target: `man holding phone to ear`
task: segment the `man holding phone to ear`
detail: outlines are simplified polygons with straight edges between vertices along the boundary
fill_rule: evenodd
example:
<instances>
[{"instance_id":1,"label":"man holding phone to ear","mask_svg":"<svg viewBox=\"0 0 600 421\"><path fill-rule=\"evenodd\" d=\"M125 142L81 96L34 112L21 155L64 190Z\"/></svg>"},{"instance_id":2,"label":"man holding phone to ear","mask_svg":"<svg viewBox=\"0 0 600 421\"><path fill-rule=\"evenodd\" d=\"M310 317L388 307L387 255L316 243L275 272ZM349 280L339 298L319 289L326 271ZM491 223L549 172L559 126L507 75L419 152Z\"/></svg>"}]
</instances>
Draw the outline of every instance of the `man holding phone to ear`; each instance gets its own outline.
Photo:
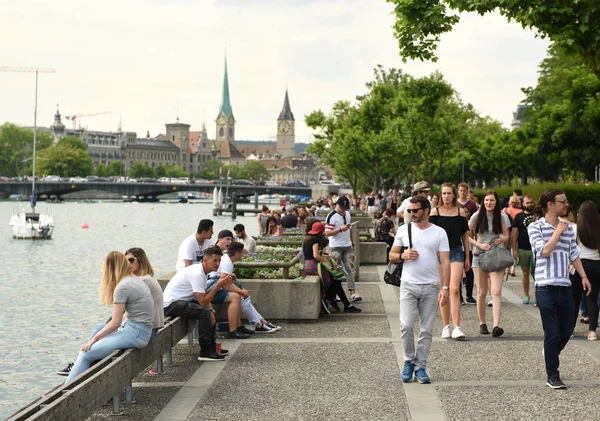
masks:
<instances>
[{"instance_id":1,"label":"man holding phone to ear","mask_svg":"<svg viewBox=\"0 0 600 421\"><path fill-rule=\"evenodd\" d=\"M341 260L348 275L347 280L349 295L349 301L362 301L362 297L355 291L355 278L350 266L350 258L354 245L352 241L351 229L350 202L346 196L340 196L335 203L335 209L326 216L325 233L329 240L329 247L332 257L337 260Z\"/></svg>"}]
</instances>

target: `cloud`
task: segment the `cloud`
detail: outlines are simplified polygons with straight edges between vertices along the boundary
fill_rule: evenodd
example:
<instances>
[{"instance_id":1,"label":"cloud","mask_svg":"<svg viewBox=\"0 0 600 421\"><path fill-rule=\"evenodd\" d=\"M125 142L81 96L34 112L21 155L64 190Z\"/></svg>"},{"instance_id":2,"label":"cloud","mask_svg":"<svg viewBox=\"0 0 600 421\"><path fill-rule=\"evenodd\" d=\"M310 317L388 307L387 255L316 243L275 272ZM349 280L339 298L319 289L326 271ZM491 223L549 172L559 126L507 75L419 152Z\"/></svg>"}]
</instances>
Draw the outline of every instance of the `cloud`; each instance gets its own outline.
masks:
<instances>
[{"instance_id":1,"label":"cloud","mask_svg":"<svg viewBox=\"0 0 600 421\"><path fill-rule=\"evenodd\" d=\"M232 106L238 122L236 132L239 139L270 139L276 132L276 121L282 106L285 89L289 88L291 105L296 117L297 141L306 141L312 132L303 124L303 116L317 109L330 110L334 102L341 99L351 100L365 91L365 82L372 80L374 66L397 67L420 77L439 69L460 93L463 100L470 102L481 112L508 124L519 101L523 98L520 88L536 84L538 62L544 57L548 43L499 16L465 16L452 33L445 35L439 47L439 63L402 62L391 27L393 23L392 6L383 0L216 0L212 1L170 0L107 0L101 3L69 0L0 2L0 36L3 40L1 65L53 66L59 73L40 76L39 123L49 125L58 102L64 115L111 110L111 115L81 119L82 124L96 130L115 130L121 116L124 129L135 131L142 137L148 129L153 134L164 132L164 124L176 120L178 107L180 119L198 130L205 121L211 137L215 134L215 119L221 99L224 54L227 49ZM0 73L0 120L32 125L33 79L31 74Z\"/></svg>"}]
</instances>

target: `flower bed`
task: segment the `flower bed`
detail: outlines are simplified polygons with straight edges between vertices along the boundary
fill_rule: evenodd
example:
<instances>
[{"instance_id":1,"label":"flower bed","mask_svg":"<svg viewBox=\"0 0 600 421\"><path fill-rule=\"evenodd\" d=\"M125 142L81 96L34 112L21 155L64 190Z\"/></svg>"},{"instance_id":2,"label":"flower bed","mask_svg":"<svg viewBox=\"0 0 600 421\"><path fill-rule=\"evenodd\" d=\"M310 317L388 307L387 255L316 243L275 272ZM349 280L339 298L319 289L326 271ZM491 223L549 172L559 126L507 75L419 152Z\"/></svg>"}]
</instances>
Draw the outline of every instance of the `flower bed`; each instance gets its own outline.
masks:
<instances>
[{"instance_id":1,"label":"flower bed","mask_svg":"<svg viewBox=\"0 0 600 421\"><path fill-rule=\"evenodd\" d=\"M298 278L303 267L299 254L301 251L298 246L291 247L279 246L270 246L258 245L255 253L245 253L241 261L235 264L235 272L238 278L243 279L279 279Z\"/></svg>"}]
</instances>

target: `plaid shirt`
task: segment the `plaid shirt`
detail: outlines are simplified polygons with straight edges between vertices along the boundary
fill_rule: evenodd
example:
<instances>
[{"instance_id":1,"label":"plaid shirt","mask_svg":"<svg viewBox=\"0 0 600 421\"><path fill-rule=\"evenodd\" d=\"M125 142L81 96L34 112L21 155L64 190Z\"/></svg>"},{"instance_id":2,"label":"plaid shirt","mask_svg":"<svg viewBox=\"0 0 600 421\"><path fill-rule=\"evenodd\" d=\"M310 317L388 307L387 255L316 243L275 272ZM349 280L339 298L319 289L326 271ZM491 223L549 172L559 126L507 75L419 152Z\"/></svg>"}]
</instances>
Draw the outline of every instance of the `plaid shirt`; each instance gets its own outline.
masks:
<instances>
[{"instance_id":1,"label":"plaid shirt","mask_svg":"<svg viewBox=\"0 0 600 421\"><path fill-rule=\"evenodd\" d=\"M536 286L562 286L571 287L571 282L569 276L569 264L580 256L581 250L576 241L576 236L571 226L563 232L553 252L547 257L542 255L543 249L554 233L556 229L544 218L540 218L539 220L529 225L527 229L533 253L535 257L535 270L534 277Z\"/></svg>"}]
</instances>

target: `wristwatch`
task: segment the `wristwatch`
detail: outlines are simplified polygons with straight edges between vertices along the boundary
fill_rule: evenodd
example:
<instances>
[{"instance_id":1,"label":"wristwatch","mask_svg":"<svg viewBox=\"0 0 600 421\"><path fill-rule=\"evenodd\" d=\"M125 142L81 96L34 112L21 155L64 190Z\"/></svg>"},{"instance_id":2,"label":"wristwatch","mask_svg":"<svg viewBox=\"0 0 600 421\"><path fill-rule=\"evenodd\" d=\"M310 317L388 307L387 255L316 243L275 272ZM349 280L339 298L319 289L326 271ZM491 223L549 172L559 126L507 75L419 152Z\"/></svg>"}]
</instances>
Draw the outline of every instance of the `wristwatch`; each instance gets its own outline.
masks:
<instances>
[{"instance_id":1,"label":"wristwatch","mask_svg":"<svg viewBox=\"0 0 600 421\"><path fill-rule=\"evenodd\" d=\"M443 286L442 289L449 291L449 286Z\"/></svg>"}]
</instances>

